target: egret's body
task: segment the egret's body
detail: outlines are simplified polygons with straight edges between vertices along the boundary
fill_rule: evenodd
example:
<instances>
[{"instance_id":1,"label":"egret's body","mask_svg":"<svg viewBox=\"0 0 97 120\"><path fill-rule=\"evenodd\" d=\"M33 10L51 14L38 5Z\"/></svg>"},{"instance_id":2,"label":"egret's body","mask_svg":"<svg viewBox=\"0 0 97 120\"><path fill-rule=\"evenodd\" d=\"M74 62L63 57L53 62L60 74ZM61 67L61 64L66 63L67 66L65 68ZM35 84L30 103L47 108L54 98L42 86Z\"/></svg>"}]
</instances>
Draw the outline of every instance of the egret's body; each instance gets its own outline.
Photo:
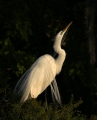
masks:
<instances>
[{"instance_id":1,"label":"egret's body","mask_svg":"<svg viewBox=\"0 0 97 120\"><path fill-rule=\"evenodd\" d=\"M56 81L54 79L55 79L56 75L59 74L62 68L63 63L65 59L66 55L65 51L61 48L61 44L62 38L64 34L68 28L67 28L66 27L65 31L63 31L59 32L55 38L54 46L53 47L56 53L58 53L58 57L56 59L51 56L47 54L42 56L38 59L36 61L21 78L17 84L15 88L14 93L20 96L21 96L21 102L25 102L28 98L37 98L37 96L43 92L50 84L51 86L51 91L52 89L53 95L54 95L56 100L59 102L58 100L59 99L60 99L59 93L58 90ZM53 80L55 81L53 84L52 86L51 83ZM57 99L57 96L59 96L59 98ZM71 25L67 26L69 27ZM52 87L54 86L55 88Z\"/></svg>"}]
</instances>

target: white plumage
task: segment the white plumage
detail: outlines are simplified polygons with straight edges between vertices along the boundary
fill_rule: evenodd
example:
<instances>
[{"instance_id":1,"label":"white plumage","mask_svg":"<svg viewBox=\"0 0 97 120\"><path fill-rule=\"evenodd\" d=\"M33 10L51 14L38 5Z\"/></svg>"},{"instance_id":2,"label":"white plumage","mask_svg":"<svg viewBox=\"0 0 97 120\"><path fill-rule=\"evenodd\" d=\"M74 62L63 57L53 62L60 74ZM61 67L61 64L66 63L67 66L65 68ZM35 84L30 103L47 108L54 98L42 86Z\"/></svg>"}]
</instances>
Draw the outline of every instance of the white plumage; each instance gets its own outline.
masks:
<instances>
[{"instance_id":1,"label":"white plumage","mask_svg":"<svg viewBox=\"0 0 97 120\"><path fill-rule=\"evenodd\" d=\"M71 22L64 30L59 32L55 38L54 46L53 47L56 53L58 53L58 57L56 59L51 56L47 54L42 56L36 60L34 64L28 69L20 79L16 86L14 90L14 94L21 97L21 102L25 102L28 98L37 98L37 96L43 92L50 84L51 87L52 95L56 100L56 102L57 100L60 104L61 102L60 96L57 85L55 78L56 75L59 74L62 68L63 63L65 59L66 55L65 51L61 48L61 44L63 36L71 24Z\"/></svg>"}]
</instances>

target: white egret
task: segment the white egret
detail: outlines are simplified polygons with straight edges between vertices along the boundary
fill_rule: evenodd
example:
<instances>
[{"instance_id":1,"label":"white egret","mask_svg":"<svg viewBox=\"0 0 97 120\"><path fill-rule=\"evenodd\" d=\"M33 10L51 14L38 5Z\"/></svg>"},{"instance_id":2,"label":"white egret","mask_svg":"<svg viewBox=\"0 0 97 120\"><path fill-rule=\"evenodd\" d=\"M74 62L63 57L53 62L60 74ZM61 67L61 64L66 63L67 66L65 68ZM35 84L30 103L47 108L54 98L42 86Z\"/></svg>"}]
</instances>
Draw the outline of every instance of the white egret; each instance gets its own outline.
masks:
<instances>
[{"instance_id":1,"label":"white egret","mask_svg":"<svg viewBox=\"0 0 97 120\"><path fill-rule=\"evenodd\" d=\"M21 97L21 102L25 102L27 99L32 98L37 98L39 94L41 94L49 85L51 86L51 90L53 98L59 103L61 104L60 96L57 85L55 78L57 74L59 74L62 68L62 66L66 56L66 52L61 48L62 38L63 40L64 35L68 29L71 24L71 22L65 29L61 31L56 35L53 48L54 48L54 50L58 55L58 57L56 59L50 55L48 54L44 55L37 59L34 63L24 74L20 79L16 86L14 90L14 94Z\"/></svg>"}]
</instances>

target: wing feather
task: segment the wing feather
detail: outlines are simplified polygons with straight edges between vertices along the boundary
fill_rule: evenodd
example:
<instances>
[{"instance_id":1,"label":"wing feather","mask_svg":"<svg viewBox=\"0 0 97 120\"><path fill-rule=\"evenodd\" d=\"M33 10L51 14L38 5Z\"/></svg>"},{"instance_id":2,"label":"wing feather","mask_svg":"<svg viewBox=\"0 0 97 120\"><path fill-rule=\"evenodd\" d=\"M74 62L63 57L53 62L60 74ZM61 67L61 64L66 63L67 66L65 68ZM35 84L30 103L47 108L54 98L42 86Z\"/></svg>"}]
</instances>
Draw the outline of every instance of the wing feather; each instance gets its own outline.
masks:
<instances>
[{"instance_id":1,"label":"wing feather","mask_svg":"<svg viewBox=\"0 0 97 120\"><path fill-rule=\"evenodd\" d=\"M33 98L37 98L37 96L43 92L51 83L55 77L56 73L56 68L54 59L49 55L45 55L41 57L29 68L31 69L28 69L20 79L16 86L14 90L14 94L21 97L21 102L25 102L28 98L32 97Z\"/></svg>"}]
</instances>

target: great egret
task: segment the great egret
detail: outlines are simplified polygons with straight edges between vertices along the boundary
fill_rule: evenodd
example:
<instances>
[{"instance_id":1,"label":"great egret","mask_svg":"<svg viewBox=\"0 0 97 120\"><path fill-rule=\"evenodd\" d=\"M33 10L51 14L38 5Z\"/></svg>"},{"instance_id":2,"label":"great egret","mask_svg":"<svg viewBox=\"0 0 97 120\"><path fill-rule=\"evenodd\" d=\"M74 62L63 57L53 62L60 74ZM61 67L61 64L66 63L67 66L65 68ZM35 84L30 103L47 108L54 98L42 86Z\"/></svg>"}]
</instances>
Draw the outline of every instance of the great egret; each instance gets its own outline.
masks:
<instances>
[{"instance_id":1,"label":"great egret","mask_svg":"<svg viewBox=\"0 0 97 120\"><path fill-rule=\"evenodd\" d=\"M61 104L60 96L57 85L56 80L55 78L57 74L59 74L62 68L62 66L66 56L66 53L61 47L62 40L64 39L64 36L72 22L65 28L65 29L61 31L56 35L53 48L54 48L54 50L58 55L58 57L56 59L50 55L48 54L44 55L37 59L34 63L24 74L20 79L17 84L14 90L14 94L21 97L21 102L25 102L27 99L32 98L37 98L39 94L41 94L49 85L51 86L51 90L53 98L55 98L56 101Z\"/></svg>"}]
</instances>

